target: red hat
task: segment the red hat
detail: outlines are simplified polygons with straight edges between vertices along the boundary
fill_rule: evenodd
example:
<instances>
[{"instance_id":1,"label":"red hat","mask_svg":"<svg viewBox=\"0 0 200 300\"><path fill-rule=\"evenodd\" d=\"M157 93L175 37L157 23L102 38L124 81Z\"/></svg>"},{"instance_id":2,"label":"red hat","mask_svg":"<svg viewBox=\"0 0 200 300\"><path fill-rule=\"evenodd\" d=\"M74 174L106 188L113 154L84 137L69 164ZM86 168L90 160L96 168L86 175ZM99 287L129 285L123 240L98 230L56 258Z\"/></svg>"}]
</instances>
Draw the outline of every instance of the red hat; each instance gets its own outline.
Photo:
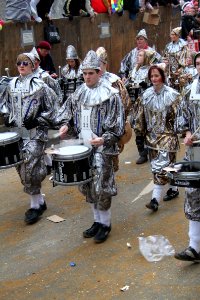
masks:
<instances>
[{"instance_id":1,"label":"red hat","mask_svg":"<svg viewBox=\"0 0 200 300\"><path fill-rule=\"evenodd\" d=\"M38 45L38 48L49 50L51 49L51 46L49 42L45 41L40 41Z\"/></svg>"}]
</instances>

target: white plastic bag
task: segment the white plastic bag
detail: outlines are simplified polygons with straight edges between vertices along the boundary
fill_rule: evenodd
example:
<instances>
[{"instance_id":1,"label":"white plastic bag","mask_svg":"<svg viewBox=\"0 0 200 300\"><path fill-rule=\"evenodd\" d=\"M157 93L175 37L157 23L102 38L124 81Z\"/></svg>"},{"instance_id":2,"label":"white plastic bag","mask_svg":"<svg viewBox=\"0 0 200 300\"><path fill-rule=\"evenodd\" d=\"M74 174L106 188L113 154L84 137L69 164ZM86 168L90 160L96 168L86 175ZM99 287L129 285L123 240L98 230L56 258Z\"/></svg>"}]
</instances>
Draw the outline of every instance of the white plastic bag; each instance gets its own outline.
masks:
<instances>
[{"instance_id":1,"label":"white plastic bag","mask_svg":"<svg viewBox=\"0 0 200 300\"><path fill-rule=\"evenodd\" d=\"M155 236L142 237L138 237L139 241L139 248L142 254L146 259L147 261L152 262L158 261L162 260L164 256L170 256L174 255L175 251L173 247L169 242L168 239L161 235L153 235Z\"/></svg>"}]
</instances>

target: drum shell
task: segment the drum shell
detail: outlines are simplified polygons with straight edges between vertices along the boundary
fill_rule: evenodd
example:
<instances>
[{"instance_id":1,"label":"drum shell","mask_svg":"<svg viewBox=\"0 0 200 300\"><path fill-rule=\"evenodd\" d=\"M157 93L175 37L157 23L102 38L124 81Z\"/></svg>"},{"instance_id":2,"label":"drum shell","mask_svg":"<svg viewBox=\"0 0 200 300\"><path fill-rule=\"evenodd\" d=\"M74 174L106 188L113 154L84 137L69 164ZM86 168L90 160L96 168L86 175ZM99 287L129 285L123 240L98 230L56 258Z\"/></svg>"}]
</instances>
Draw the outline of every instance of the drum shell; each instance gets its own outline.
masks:
<instances>
[{"instance_id":1,"label":"drum shell","mask_svg":"<svg viewBox=\"0 0 200 300\"><path fill-rule=\"evenodd\" d=\"M91 151L88 147L88 150L82 153L79 153L71 155L66 155L54 154L53 157L52 165L53 169L53 181L55 185L63 185L68 186L79 185L85 183L86 183L92 180L92 172L90 160L91 158Z\"/></svg>"},{"instance_id":2,"label":"drum shell","mask_svg":"<svg viewBox=\"0 0 200 300\"><path fill-rule=\"evenodd\" d=\"M0 169L4 169L13 167L23 162L22 157L22 155L20 151L20 147L19 143L20 139L20 136L16 133L14 137L11 138L0 138L0 164ZM1 134L0 134L0 137L3 135Z\"/></svg>"},{"instance_id":3,"label":"drum shell","mask_svg":"<svg viewBox=\"0 0 200 300\"><path fill-rule=\"evenodd\" d=\"M167 175L169 177L170 181L170 185L190 188L199 188L200 186L200 161L194 161L190 162L184 162L176 163L183 165L183 168L187 168L191 170L185 171L181 171L181 170L177 172L168 172Z\"/></svg>"}]
</instances>

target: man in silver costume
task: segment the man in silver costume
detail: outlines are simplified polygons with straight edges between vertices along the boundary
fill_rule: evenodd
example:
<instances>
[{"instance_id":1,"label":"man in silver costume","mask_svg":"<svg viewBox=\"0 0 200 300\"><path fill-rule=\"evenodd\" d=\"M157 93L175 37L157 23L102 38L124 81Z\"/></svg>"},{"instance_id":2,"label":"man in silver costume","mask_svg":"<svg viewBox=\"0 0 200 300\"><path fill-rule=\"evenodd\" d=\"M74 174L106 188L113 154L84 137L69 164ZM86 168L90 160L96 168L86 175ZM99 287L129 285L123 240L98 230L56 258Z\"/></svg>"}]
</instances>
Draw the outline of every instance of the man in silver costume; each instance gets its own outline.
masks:
<instances>
[{"instance_id":1,"label":"man in silver costume","mask_svg":"<svg viewBox=\"0 0 200 300\"><path fill-rule=\"evenodd\" d=\"M70 45L69 45L66 50L66 60L67 64L61 69L61 86L63 86L64 96L63 102L65 102L70 95L75 92L76 88L77 88L84 82L81 67L81 63L76 50L74 46Z\"/></svg>"},{"instance_id":2,"label":"man in silver costume","mask_svg":"<svg viewBox=\"0 0 200 300\"><path fill-rule=\"evenodd\" d=\"M114 88L104 80L100 79L100 67L98 58L95 52L91 50L87 54L82 64L82 67L85 83L78 88L65 104L58 115L57 122L64 125L60 128L60 133L62 137L67 132L69 124L69 120L73 117L77 133L81 133L84 143L92 147L92 154L91 158L94 174L92 181L79 187L81 191L86 197L86 201L90 203L94 217L94 224L82 233L85 238L94 238L95 243L100 243L106 240L111 229L111 198L117 194L117 190L114 177L113 162L113 155L119 155L117 142L124 132L125 122L124 109L118 90ZM89 118L89 122L84 122L85 118Z\"/></svg>"},{"instance_id":3,"label":"man in silver costume","mask_svg":"<svg viewBox=\"0 0 200 300\"><path fill-rule=\"evenodd\" d=\"M195 57L194 61L194 65L196 68L198 73L198 77L194 80L187 93L185 99L185 105L184 109L185 115L185 122L186 136L183 143L187 146L186 153L186 160L192 161L197 159L193 156L194 150L194 146L199 154L200 150L200 143L193 143L195 140L200 142L200 52L198 52ZM187 261L200 262L200 188L186 188L185 195L185 203L184 208L186 217L189 221L189 244L187 248L181 252L175 254L175 258L181 260ZM198 153L198 161L200 161Z\"/></svg>"},{"instance_id":4,"label":"man in silver costume","mask_svg":"<svg viewBox=\"0 0 200 300\"><path fill-rule=\"evenodd\" d=\"M35 59L35 63L34 68L33 75L42 80L48 85L48 87L52 89L55 93L57 97L56 96L56 101L55 105L57 104L59 109L62 105L63 101L63 97L61 89L58 81L50 76L48 72L44 70L40 67L40 57L35 47L29 52L33 54Z\"/></svg>"},{"instance_id":5,"label":"man in silver costume","mask_svg":"<svg viewBox=\"0 0 200 300\"><path fill-rule=\"evenodd\" d=\"M153 86L149 88L138 98L137 102L138 110L135 122L135 134L143 138L148 148L149 157L154 180L154 187L151 201L145 206L153 211L157 211L159 204L162 199L166 201L170 200L178 196L179 193L176 187L171 186L163 199L164 187L168 182L164 168L175 162L176 158L176 153L179 148L178 135L179 129L178 124L180 109L179 110L181 99L179 93L173 89L165 85L165 75L163 69L155 65L149 69L148 77Z\"/></svg>"},{"instance_id":6,"label":"man in silver costume","mask_svg":"<svg viewBox=\"0 0 200 300\"><path fill-rule=\"evenodd\" d=\"M181 28L182 27L173 28L170 34L171 42L167 44L164 50L163 61L163 62L167 64L168 68L167 67L168 79L168 85L172 87L178 89L179 87L178 83L178 79L180 75L183 71L183 69L186 65L186 60L188 53L187 42L180 38Z\"/></svg>"},{"instance_id":7,"label":"man in silver costume","mask_svg":"<svg viewBox=\"0 0 200 300\"><path fill-rule=\"evenodd\" d=\"M34 76L33 72L34 66L34 56L29 53L22 53L17 58L17 67L20 75L12 79L7 87L1 95L0 104L1 102L0 109L4 116L5 125L9 126L11 131L17 132L21 137L20 145L23 156L23 163L16 167L22 183L24 187L24 192L30 195L31 207L25 214L25 223L30 224L35 223L39 218L47 207L45 202L41 193L41 182L46 178L46 168L44 160L44 151L47 140L48 128L53 122L55 118L56 110L54 104L56 100L55 97L55 93L41 80Z\"/></svg>"},{"instance_id":8,"label":"man in silver costume","mask_svg":"<svg viewBox=\"0 0 200 300\"><path fill-rule=\"evenodd\" d=\"M154 51L155 53L153 63L158 63L162 62L162 60L161 55L148 45L148 40L147 35L145 29L141 29L143 30L140 30L136 37L136 39L137 47L136 47L129 52L123 59L121 62L121 64L119 72L120 76L123 80L124 81L126 81L131 70L133 70L137 62L138 51L143 49L148 50Z\"/></svg>"},{"instance_id":9,"label":"man in silver costume","mask_svg":"<svg viewBox=\"0 0 200 300\"><path fill-rule=\"evenodd\" d=\"M100 62L101 74L101 78L105 80L110 83L112 87L118 89L124 107L125 115L125 120L127 120L128 115L130 111L131 107L130 96L129 98L128 92L124 84L120 78L120 77L113 73L107 71L108 59L107 50L103 47L98 47L96 51L96 53ZM118 171L119 167L119 159L118 155L113 157L114 171ZM120 148L120 153L122 152L124 148L124 144L119 141L118 145Z\"/></svg>"}]
</instances>

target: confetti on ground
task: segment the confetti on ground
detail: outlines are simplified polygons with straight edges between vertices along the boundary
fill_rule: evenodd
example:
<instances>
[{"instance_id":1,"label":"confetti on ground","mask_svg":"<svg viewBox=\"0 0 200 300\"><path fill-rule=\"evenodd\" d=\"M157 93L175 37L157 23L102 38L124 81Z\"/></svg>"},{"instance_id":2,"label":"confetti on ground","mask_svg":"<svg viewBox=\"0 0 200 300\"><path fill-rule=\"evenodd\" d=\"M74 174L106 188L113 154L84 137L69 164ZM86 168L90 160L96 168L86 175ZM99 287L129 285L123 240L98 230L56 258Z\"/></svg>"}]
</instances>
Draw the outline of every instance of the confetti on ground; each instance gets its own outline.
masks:
<instances>
[{"instance_id":1,"label":"confetti on ground","mask_svg":"<svg viewBox=\"0 0 200 300\"><path fill-rule=\"evenodd\" d=\"M125 291L129 290L129 286L127 285L126 285L123 287L119 289L124 292Z\"/></svg>"},{"instance_id":2,"label":"confetti on ground","mask_svg":"<svg viewBox=\"0 0 200 300\"><path fill-rule=\"evenodd\" d=\"M47 220L51 221L55 223L58 223L66 220L56 215L51 215L53 216L47 217Z\"/></svg>"}]
</instances>

